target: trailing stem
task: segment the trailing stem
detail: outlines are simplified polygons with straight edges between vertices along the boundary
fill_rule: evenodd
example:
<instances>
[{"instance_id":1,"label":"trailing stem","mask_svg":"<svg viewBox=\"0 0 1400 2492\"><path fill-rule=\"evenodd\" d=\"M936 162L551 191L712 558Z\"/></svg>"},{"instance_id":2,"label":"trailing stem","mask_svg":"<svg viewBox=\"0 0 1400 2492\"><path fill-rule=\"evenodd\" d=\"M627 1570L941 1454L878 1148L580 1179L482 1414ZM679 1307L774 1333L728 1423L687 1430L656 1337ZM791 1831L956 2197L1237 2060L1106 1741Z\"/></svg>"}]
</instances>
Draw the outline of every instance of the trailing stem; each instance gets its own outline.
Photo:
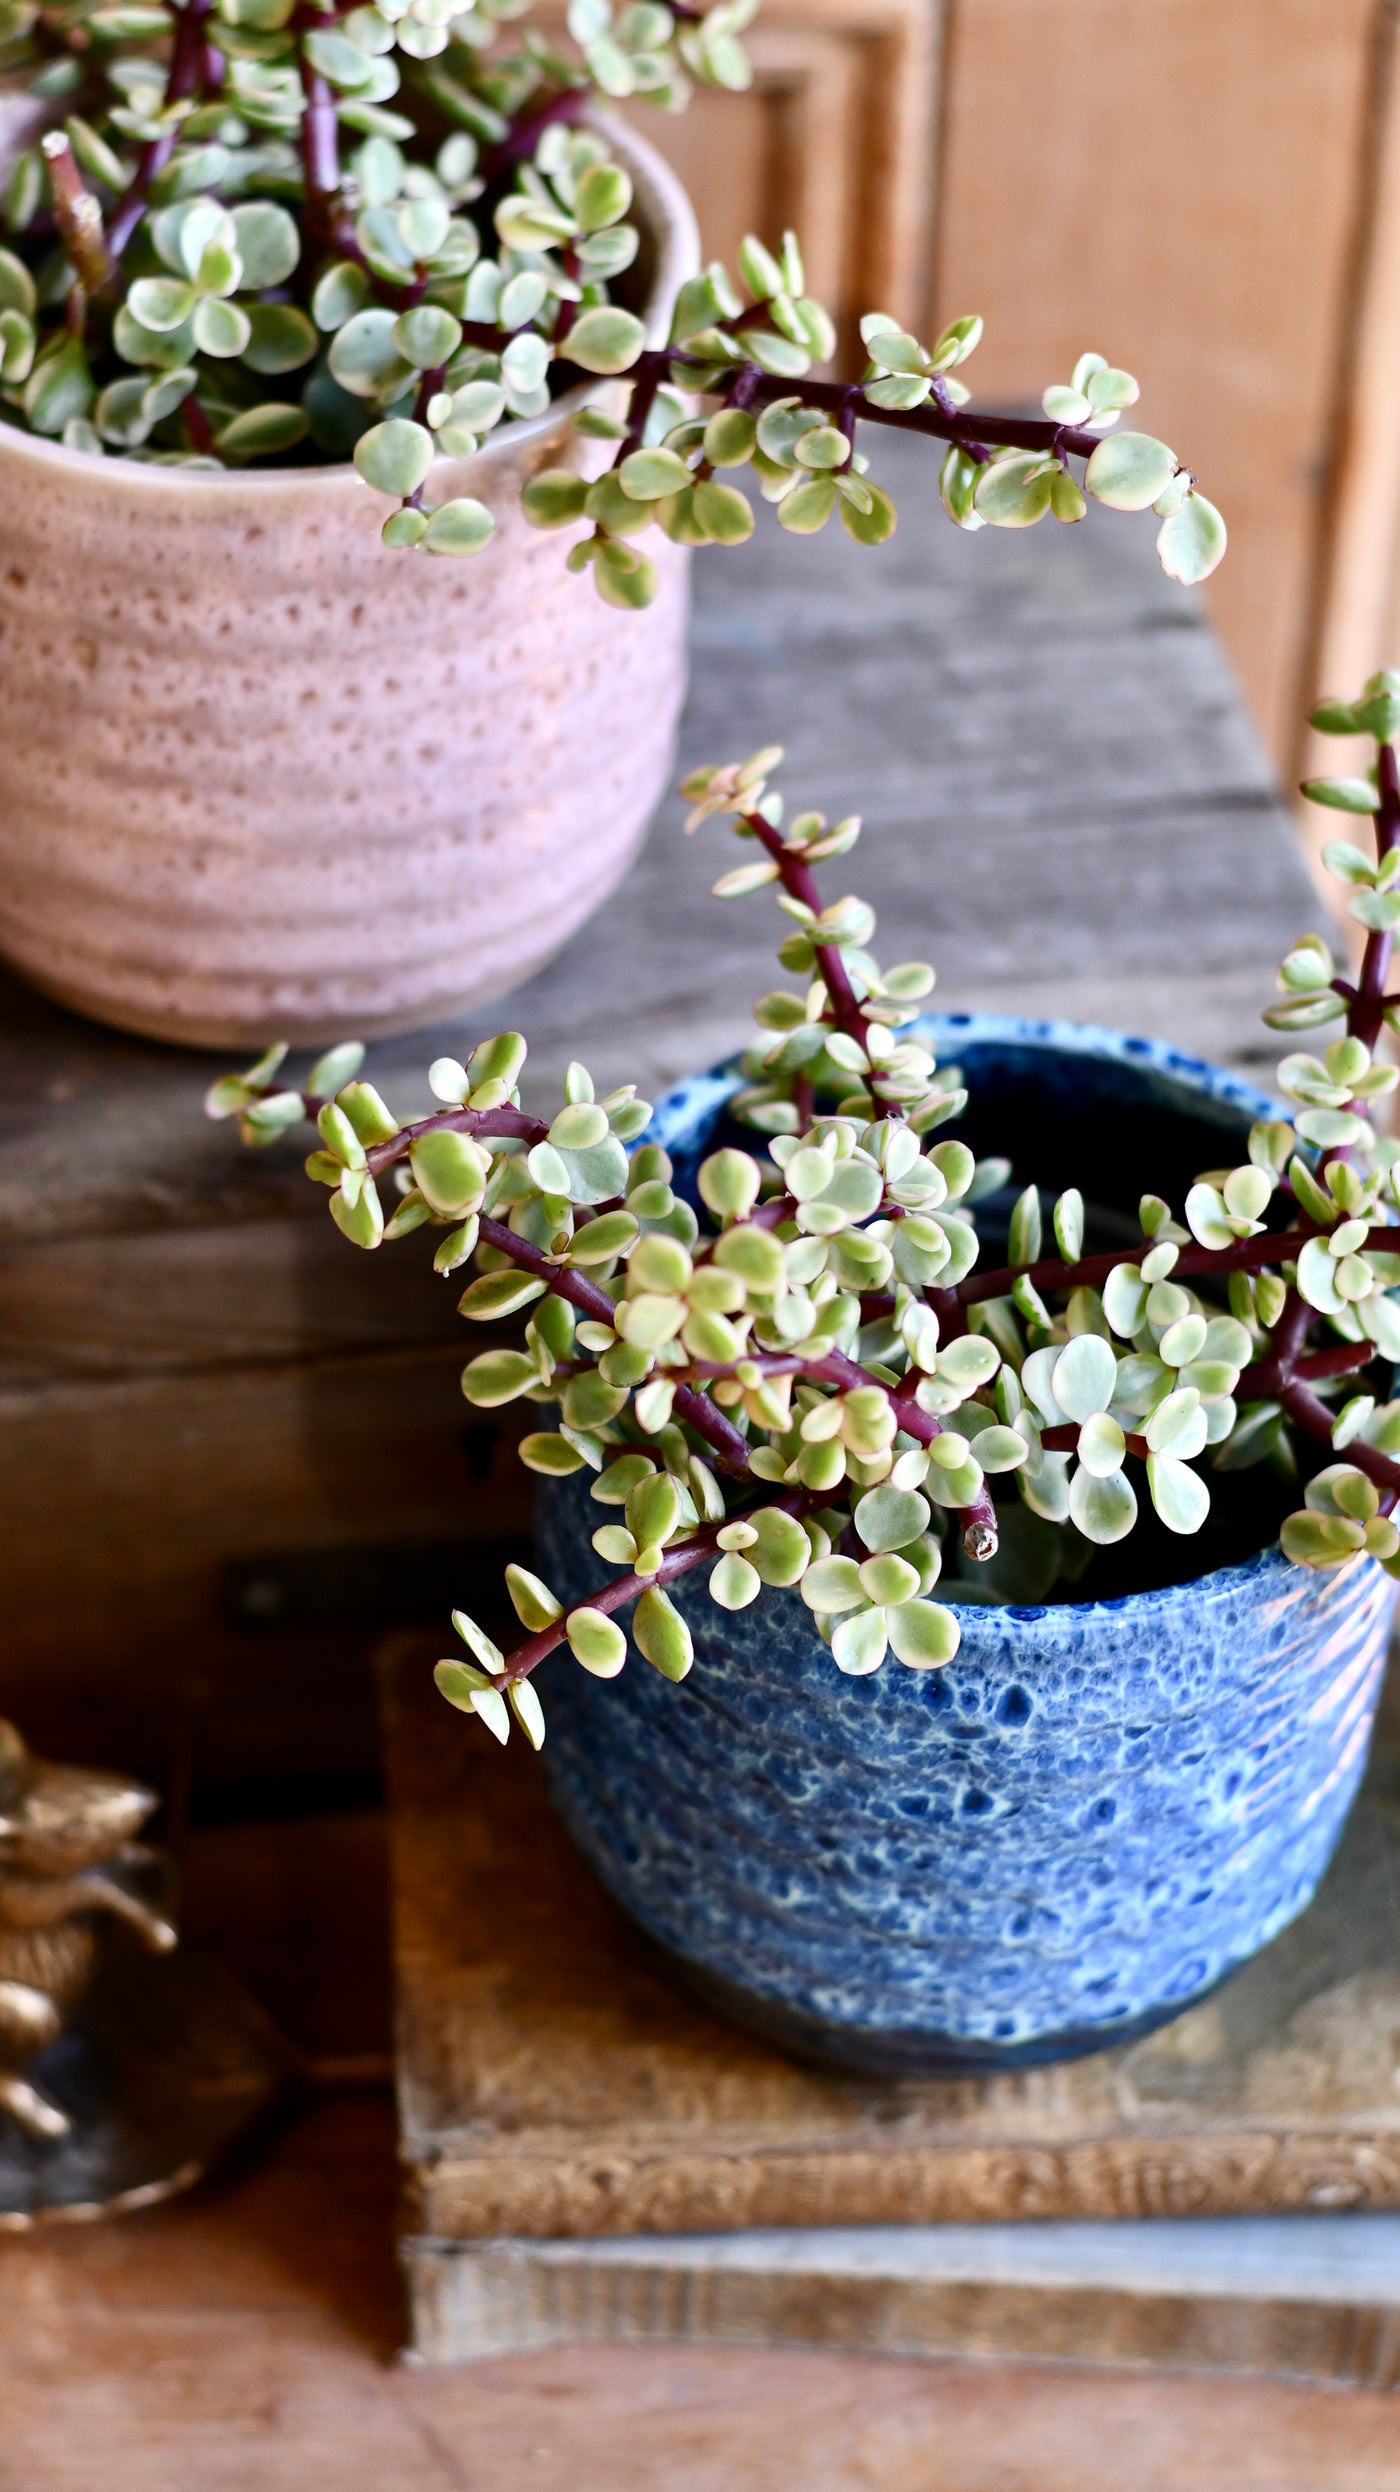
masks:
<instances>
[{"instance_id":1,"label":"trailing stem","mask_svg":"<svg viewBox=\"0 0 1400 2492\"><path fill-rule=\"evenodd\" d=\"M212 0L186 0L176 12L174 37L164 96L166 122L158 137L145 143L132 181L113 212L107 241L113 263L119 262L145 212L152 185L173 154L179 134L179 118L169 108L203 94L209 68L208 24L212 13Z\"/></svg>"},{"instance_id":2,"label":"trailing stem","mask_svg":"<svg viewBox=\"0 0 1400 2492\"><path fill-rule=\"evenodd\" d=\"M644 1575L629 1570L590 1595L587 1603L575 1603L548 1626L534 1633L514 1649L495 1685L504 1686L521 1681L566 1640L570 1616L583 1607L611 1616L651 1588L662 1589L719 1554L719 1533L742 1516L738 1510L721 1522L702 1525L691 1538L666 1550L655 1573ZM810 1492L794 1491L765 1496L764 1504L796 1517L821 1504L822 1500Z\"/></svg>"},{"instance_id":3,"label":"trailing stem","mask_svg":"<svg viewBox=\"0 0 1400 2492\"><path fill-rule=\"evenodd\" d=\"M1381 1034L1387 1004L1393 1000L1386 993L1393 946L1392 932L1389 927L1368 931L1357 988L1349 994L1346 1021L1348 1033L1359 1038L1368 1048L1374 1048ZM1378 748L1378 808L1374 818L1377 861L1382 863L1400 839L1400 777L1394 745L1385 741Z\"/></svg>"},{"instance_id":4,"label":"trailing stem","mask_svg":"<svg viewBox=\"0 0 1400 2492\"><path fill-rule=\"evenodd\" d=\"M746 813L740 818L775 864L784 890L820 918L822 911L822 897L811 867L785 843L780 832L759 813ZM830 998L837 1027L862 1047L867 1047L870 1025L856 998L839 947L814 941L816 964Z\"/></svg>"}]
</instances>

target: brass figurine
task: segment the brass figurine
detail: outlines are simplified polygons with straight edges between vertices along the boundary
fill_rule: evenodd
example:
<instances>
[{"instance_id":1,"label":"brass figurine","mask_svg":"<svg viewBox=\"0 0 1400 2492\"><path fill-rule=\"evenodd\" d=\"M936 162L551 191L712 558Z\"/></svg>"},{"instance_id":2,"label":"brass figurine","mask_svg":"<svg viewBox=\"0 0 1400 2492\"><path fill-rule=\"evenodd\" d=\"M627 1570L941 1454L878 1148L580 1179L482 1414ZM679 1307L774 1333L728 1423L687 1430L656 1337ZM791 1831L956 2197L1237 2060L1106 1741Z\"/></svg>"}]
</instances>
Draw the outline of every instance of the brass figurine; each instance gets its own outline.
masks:
<instances>
[{"instance_id":1,"label":"brass figurine","mask_svg":"<svg viewBox=\"0 0 1400 2492\"><path fill-rule=\"evenodd\" d=\"M0 1718L0 2105L32 2138L61 2139L69 2133L69 2118L25 2075L35 2058L64 2031L91 1981L97 1954L96 1915L106 1913L126 1923L155 1951L167 1952L178 1944L174 1927L120 1882L119 1871L148 1858L133 1840L156 1806L155 1794L117 1774L47 1762L33 1755L14 1726Z\"/></svg>"}]
</instances>

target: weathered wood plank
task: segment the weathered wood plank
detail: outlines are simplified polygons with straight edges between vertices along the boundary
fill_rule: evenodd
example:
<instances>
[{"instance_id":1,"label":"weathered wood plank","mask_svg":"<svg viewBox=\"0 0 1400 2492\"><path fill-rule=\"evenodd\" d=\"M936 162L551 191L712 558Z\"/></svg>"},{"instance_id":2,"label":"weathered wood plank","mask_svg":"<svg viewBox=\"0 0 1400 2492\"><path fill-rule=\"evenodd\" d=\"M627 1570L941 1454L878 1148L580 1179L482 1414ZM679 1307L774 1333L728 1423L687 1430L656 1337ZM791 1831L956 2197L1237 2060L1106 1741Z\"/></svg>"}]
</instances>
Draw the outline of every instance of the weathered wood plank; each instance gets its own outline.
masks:
<instances>
[{"instance_id":1,"label":"weathered wood plank","mask_svg":"<svg viewBox=\"0 0 1400 2492\"><path fill-rule=\"evenodd\" d=\"M416 2353L427 2364L466 2363L568 2341L806 2345L868 2353L1106 2365L1131 2371L1273 2374L1386 2391L1400 2386L1400 2217L1356 2215L1131 2222L865 2227L598 2241L402 2242Z\"/></svg>"},{"instance_id":2,"label":"weathered wood plank","mask_svg":"<svg viewBox=\"0 0 1400 2492\"><path fill-rule=\"evenodd\" d=\"M242 1223L238 1227L143 1231L0 1249L0 1390L144 1374L268 1367L384 1349L467 1343L466 1329L455 1314L461 1289L430 1271L434 1239L420 1234L378 1259L352 1252L325 1216Z\"/></svg>"},{"instance_id":3,"label":"weathered wood plank","mask_svg":"<svg viewBox=\"0 0 1400 2492\"><path fill-rule=\"evenodd\" d=\"M126 2223L7 2242L0 2251L0 2405L7 2492L377 2492L730 2492L1068 2492L1400 2492L1394 2398L1254 2379L1160 2376L1012 2362L990 2365L879 2359L833 2346L783 2351L737 2346L578 2345L456 2373L395 2366L403 2318L387 2245L394 2187L391 2113L382 2100L344 2095L319 2100L220 2181L181 2204Z\"/></svg>"},{"instance_id":4,"label":"weathered wood plank","mask_svg":"<svg viewBox=\"0 0 1400 2492\"><path fill-rule=\"evenodd\" d=\"M476 1426L459 1393L456 1345L257 1367L66 1383L0 1395L6 1562L4 1701L43 1746L81 1737L85 1754L169 1769L150 1745L181 1723L203 1775L372 1773L377 1757L367 1651L400 1602L423 1614L413 1590L414 1553L428 1546L460 1554L461 1599L470 1598L478 1570L499 1576L499 1542L528 1530L529 1488L503 1434ZM279 1568L309 1555L325 1560L309 1613L282 1615L277 1602ZM270 1599L235 1616L228 1601L229 1570L262 1561ZM356 1557L383 1550L388 1581L362 1616Z\"/></svg>"}]
</instances>

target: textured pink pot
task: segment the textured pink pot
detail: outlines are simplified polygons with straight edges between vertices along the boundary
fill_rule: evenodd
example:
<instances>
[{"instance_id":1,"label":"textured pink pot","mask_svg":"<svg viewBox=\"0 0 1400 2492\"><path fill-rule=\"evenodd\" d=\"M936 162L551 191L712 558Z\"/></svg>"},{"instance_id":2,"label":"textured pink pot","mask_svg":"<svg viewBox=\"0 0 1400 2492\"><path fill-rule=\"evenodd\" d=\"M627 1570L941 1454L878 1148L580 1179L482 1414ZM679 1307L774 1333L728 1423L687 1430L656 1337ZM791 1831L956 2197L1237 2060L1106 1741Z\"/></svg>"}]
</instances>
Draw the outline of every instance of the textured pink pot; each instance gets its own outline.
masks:
<instances>
[{"instance_id":1,"label":"textured pink pot","mask_svg":"<svg viewBox=\"0 0 1400 2492\"><path fill-rule=\"evenodd\" d=\"M569 442L569 412L610 385L592 384L538 418L504 426L475 459L434 470L432 498L474 493L496 514L497 536L482 555L465 560L390 553L378 540L387 505L347 467L216 475L89 457L0 425L0 950L36 986L96 1019L197 1046L380 1033L423 1025L516 985L556 951L626 870L667 780L685 673L686 558L666 540L648 541L662 578L658 601L643 614L616 611L563 567L569 536L532 531L519 516L519 487L533 470L602 446ZM674 293L699 257L690 205L663 162L629 132L614 132L650 246L649 343L664 342Z\"/></svg>"}]
</instances>

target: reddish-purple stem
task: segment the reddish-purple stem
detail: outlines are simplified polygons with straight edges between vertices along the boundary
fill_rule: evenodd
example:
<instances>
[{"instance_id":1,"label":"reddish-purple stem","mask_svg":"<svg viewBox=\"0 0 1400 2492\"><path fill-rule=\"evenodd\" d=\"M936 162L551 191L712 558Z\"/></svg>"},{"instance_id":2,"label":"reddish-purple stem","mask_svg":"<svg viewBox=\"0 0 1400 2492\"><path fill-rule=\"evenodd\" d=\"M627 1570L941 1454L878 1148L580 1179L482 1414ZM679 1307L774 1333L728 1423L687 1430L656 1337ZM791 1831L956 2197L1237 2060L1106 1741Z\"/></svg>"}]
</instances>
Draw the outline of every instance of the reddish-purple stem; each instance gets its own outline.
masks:
<instances>
[{"instance_id":1,"label":"reddish-purple stem","mask_svg":"<svg viewBox=\"0 0 1400 2492\"><path fill-rule=\"evenodd\" d=\"M991 1495L985 1484L969 1507L957 1510L963 1530L963 1545L968 1555L983 1561L996 1553L998 1538L995 1511ZM815 1380L829 1382L844 1391L873 1385L888 1393L888 1389L859 1364L838 1352L830 1352L820 1360L805 1362L805 1372ZM898 1401L899 1426L926 1447L946 1431L943 1420L924 1411L915 1400L901 1396Z\"/></svg>"},{"instance_id":2,"label":"reddish-purple stem","mask_svg":"<svg viewBox=\"0 0 1400 2492\"><path fill-rule=\"evenodd\" d=\"M1273 1346L1268 1355L1245 1368L1240 1375L1236 1394L1247 1399L1274 1398L1290 1378L1315 1381L1353 1372L1371 1363L1377 1355L1375 1345L1367 1340L1356 1343L1342 1342L1302 1356L1285 1357Z\"/></svg>"},{"instance_id":3,"label":"reddish-purple stem","mask_svg":"<svg viewBox=\"0 0 1400 2492\"><path fill-rule=\"evenodd\" d=\"M407 1156L418 1139L435 1132L451 1131L486 1139L519 1139L534 1144L548 1138L549 1124L516 1107L504 1106L480 1110L469 1107L445 1108L400 1129L397 1134L367 1150L366 1163L369 1173L377 1178L384 1170ZM323 1101L306 1101L313 1122Z\"/></svg>"},{"instance_id":4,"label":"reddish-purple stem","mask_svg":"<svg viewBox=\"0 0 1400 2492\"><path fill-rule=\"evenodd\" d=\"M1322 1443L1330 1445L1336 1415L1300 1380L1296 1378L1284 1384L1279 1398L1288 1417L1307 1434ZM1386 1511L1391 1510L1400 1496L1400 1466L1358 1437L1345 1447L1344 1460L1364 1473L1382 1493L1382 1502Z\"/></svg>"},{"instance_id":5,"label":"reddish-purple stem","mask_svg":"<svg viewBox=\"0 0 1400 2492\"><path fill-rule=\"evenodd\" d=\"M749 409L797 394L804 405L828 411L838 426L849 411L858 419L940 438L986 455L984 438L1001 447L1089 458L1099 446L1103 436L1085 428L1064 426L1043 418L1004 416L974 409L957 409L932 398L922 406L905 410L884 408L869 401L864 383L824 382L808 378L798 381L766 373L748 363L731 372L717 371L712 361L677 348L652 350L638 357L629 377L635 380L654 362L666 372L674 368L684 380L707 381L724 395L728 404ZM734 331L750 314L724 325ZM764 307L752 307L762 316Z\"/></svg>"},{"instance_id":6,"label":"reddish-purple stem","mask_svg":"<svg viewBox=\"0 0 1400 2492\"><path fill-rule=\"evenodd\" d=\"M488 186L514 164L533 157L540 138L548 127L577 120L589 105L589 90L583 86L562 91L543 106L529 113L499 141L482 153L478 160L477 177Z\"/></svg>"},{"instance_id":7,"label":"reddish-purple stem","mask_svg":"<svg viewBox=\"0 0 1400 2492\"><path fill-rule=\"evenodd\" d=\"M957 1301L964 1306L1009 1295L1015 1279L1026 1276L1038 1290L1098 1286L1120 1265L1137 1265L1152 1249L1153 1240L1144 1240L1140 1245L1070 1263L1055 1259L983 1273L974 1272L956 1286ZM1296 1257L1318 1230L1311 1228L1268 1233L1237 1240L1228 1248L1182 1247L1171 1278L1257 1271ZM1400 1251L1400 1231L1393 1227L1371 1228L1358 1251Z\"/></svg>"},{"instance_id":8,"label":"reddish-purple stem","mask_svg":"<svg viewBox=\"0 0 1400 2492\"><path fill-rule=\"evenodd\" d=\"M800 855L786 846L780 832L757 812L742 816L746 828L755 835L777 867L784 890L820 918L823 901L814 874ZM839 947L814 942L816 963L831 1000L836 1026L863 1048L867 1047L869 1024L855 995Z\"/></svg>"},{"instance_id":9,"label":"reddish-purple stem","mask_svg":"<svg viewBox=\"0 0 1400 2492\"><path fill-rule=\"evenodd\" d=\"M300 131L300 143L306 198L306 213L309 230L317 241L327 241L334 233L341 187L338 114L334 94L327 80L313 68L299 44L298 61L305 102Z\"/></svg>"},{"instance_id":10,"label":"reddish-purple stem","mask_svg":"<svg viewBox=\"0 0 1400 2492\"><path fill-rule=\"evenodd\" d=\"M726 1527L722 1521L702 1526L693 1538L665 1552L656 1574L644 1577L630 1571L601 1587L584 1602L577 1603L547 1627L536 1632L513 1651L497 1685L520 1682L566 1640L569 1617L578 1609L593 1609L610 1616L653 1586L661 1588L718 1554L718 1533ZM764 1505L796 1516L821 1501L808 1492L776 1492L764 1498Z\"/></svg>"},{"instance_id":11,"label":"reddish-purple stem","mask_svg":"<svg viewBox=\"0 0 1400 2492\"><path fill-rule=\"evenodd\" d=\"M614 1302L601 1287L576 1270L553 1262L546 1254L494 1219L481 1219L480 1240L502 1252L591 1319L612 1326L618 1313ZM674 1405L676 1416L692 1425L710 1446L723 1467L736 1477L750 1477L748 1446L742 1434L706 1395L683 1385L677 1389Z\"/></svg>"},{"instance_id":12,"label":"reddish-purple stem","mask_svg":"<svg viewBox=\"0 0 1400 2492\"><path fill-rule=\"evenodd\" d=\"M1369 931L1354 999L1348 1004L1347 1029L1369 1048L1375 1048L1383 1027L1393 937L1390 927ZM1400 776L1395 749L1388 741L1382 741L1378 752L1378 787L1380 801L1374 819L1377 861L1382 863L1400 838Z\"/></svg>"},{"instance_id":13,"label":"reddish-purple stem","mask_svg":"<svg viewBox=\"0 0 1400 2492\"><path fill-rule=\"evenodd\" d=\"M167 107L200 94L208 65L207 25L212 12L212 0L189 0L178 10L164 100ZM174 118L143 149L130 185L113 211L107 240L113 262L119 261L146 208L152 185L173 154L180 124Z\"/></svg>"}]
</instances>

